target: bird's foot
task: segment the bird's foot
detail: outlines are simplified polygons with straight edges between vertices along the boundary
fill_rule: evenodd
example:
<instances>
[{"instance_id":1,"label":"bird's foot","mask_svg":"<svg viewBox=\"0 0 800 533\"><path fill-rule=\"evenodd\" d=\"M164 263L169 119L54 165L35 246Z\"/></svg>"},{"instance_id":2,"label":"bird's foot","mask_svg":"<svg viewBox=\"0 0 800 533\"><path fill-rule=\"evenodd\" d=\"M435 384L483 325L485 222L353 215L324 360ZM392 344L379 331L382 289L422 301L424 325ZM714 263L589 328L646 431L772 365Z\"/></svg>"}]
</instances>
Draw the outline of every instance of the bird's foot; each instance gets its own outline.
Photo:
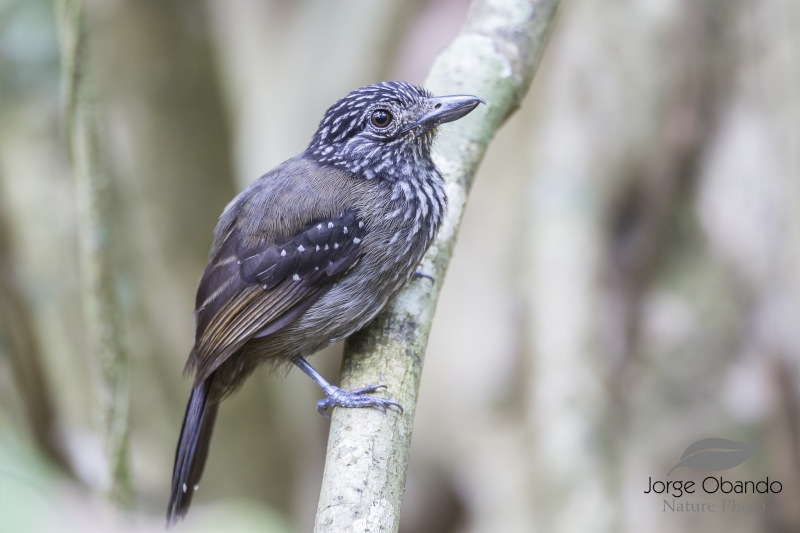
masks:
<instances>
[{"instance_id":1,"label":"bird's foot","mask_svg":"<svg viewBox=\"0 0 800 533\"><path fill-rule=\"evenodd\" d=\"M413 275L414 277L419 278L426 278L432 281L433 282L435 282L435 278L431 275L427 273L422 270L416 270Z\"/></svg>"},{"instance_id":2,"label":"bird's foot","mask_svg":"<svg viewBox=\"0 0 800 533\"><path fill-rule=\"evenodd\" d=\"M329 394L327 398L320 400L317 404L317 411L327 418L331 418L326 409L337 406L351 408L370 407L377 407L386 412L387 407L396 407L402 413L403 409L400 404L391 400L384 398L370 396L367 394L386 387L385 385L371 385L363 388L350 391L344 391L336 387L333 392Z\"/></svg>"}]
</instances>

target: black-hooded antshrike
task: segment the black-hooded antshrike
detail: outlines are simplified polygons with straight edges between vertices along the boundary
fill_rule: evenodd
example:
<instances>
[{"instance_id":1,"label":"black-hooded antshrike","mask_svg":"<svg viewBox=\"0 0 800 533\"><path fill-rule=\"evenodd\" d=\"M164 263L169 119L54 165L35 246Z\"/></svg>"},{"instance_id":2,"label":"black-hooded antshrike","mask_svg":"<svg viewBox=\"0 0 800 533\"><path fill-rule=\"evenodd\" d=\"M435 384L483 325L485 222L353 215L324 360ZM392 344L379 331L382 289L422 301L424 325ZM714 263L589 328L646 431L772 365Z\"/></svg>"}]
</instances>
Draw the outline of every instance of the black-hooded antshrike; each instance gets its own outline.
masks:
<instances>
[{"instance_id":1,"label":"black-hooded antshrike","mask_svg":"<svg viewBox=\"0 0 800 533\"><path fill-rule=\"evenodd\" d=\"M316 407L324 415L330 407L401 407L395 401L369 395L381 386L371 386L347 392L326 382L304 358L354 333L368 323L409 280L437 232L448 205L443 179L431 160L431 147L437 126L464 117L483 100L467 95L435 97L422 88L404 82L384 82L356 89L327 110L308 148L255 181L226 207L215 230L209 261L197 290L195 343L185 368L195 376L177 448L167 518L169 526L186 514L201 476L208 451L219 403L239 388L259 365L295 364L322 388L326 396Z\"/></svg>"}]
</instances>

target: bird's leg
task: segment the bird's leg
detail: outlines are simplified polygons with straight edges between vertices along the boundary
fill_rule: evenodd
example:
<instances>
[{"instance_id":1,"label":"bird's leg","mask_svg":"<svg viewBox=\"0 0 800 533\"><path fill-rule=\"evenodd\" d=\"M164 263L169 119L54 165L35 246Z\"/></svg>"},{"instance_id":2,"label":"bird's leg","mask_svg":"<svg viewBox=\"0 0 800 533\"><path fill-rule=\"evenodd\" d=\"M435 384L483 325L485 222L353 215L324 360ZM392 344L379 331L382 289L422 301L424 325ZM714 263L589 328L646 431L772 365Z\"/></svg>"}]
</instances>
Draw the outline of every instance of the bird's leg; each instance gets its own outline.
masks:
<instances>
[{"instance_id":1,"label":"bird's leg","mask_svg":"<svg viewBox=\"0 0 800 533\"><path fill-rule=\"evenodd\" d=\"M395 406L403 413L403 407L398 403L385 398L371 396L367 394L386 387L385 385L373 385L350 391L345 391L329 383L302 357L298 357L293 360L294 364L312 379L323 390L327 397L317 403L317 411L327 418L331 418L327 413L327 408L336 406L345 407L379 407L385 412L388 407Z\"/></svg>"},{"instance_id":2,"label":"bird's leg","mask_svg":"<svg viewBox=\"0 0 800 533\"><path fill-rule=\"evenodd\" d=\"M435 278L431 275L419 269L414 272L413 276L417 278L426 278L432 281L433 282L435 282Z\"/></svg>"}]
</instances>

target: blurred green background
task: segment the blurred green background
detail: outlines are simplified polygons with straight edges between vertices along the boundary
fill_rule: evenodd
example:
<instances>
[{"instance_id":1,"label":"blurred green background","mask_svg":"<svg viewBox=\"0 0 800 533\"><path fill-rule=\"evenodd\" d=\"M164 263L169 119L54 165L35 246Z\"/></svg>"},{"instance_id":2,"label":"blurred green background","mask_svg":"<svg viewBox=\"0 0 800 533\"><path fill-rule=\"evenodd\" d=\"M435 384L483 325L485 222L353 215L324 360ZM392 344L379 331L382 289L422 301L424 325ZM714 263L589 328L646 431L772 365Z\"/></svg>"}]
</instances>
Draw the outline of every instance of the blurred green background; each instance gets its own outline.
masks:
<instances>
[{"instance_id":1,"label":"blurred green background","mask_svg":"<svg viewBox=\"0 0 800 533\"><path fill-rule=\"evenodd\" d=\"M564 0L545 58L522 109L499 131L478 174L442 294L426 359L401 524L401 532L800 532L800 4L795 0ZM206 260L216 219L234 194L269 169L305 148L326 108L355 87L389 78L422 83L432 61L458 33L469 8L468 0L86 0L91 63L98 89L103 150L112 180L118 292L124 309L124 343L132 359L131 466L136 503L122 514L107 505L102 433L82 318L75 193L60 123L58 36L50 0L0 0L0 532L162 531L175 446L190 385L181 372L192 342L194 290ZM310 532L322 477L328 422L313 411L320 390L298 371L283 380L259 372L221 410L205 476L183 531ZM784 489L778 495L736 495L737 501L766 503L764 513L664 513L661 496L644 494L649 478L664 479L688 445L707 436L762 443L751 459L722 477L743 480L780 479ZM341 353L335 346L312 361L329 378L335 380ZM710 474L682 468L668 478L701 480ZM722 495L696 495L691 501L722 503Z\"/></svg>"}]
</instances>

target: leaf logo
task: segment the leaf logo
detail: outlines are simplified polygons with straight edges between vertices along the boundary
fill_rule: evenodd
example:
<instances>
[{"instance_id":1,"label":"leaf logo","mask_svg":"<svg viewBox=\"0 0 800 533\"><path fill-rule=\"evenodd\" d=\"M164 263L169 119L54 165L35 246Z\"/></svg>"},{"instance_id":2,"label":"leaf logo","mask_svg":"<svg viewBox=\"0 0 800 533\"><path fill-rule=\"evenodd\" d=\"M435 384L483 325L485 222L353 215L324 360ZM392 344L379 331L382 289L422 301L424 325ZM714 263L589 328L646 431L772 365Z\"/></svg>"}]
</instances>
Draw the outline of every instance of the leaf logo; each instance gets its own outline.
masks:
<instances>
[{"instance_id":1,"label":"leaf logo","mask_svg":"<svg viewBox=\"0 0 800 533\"><path fill-rule=\"evenodd\" d=\"M668 472L667 477L675 469L681 467L687 467L699 470L714 471L720 471L730 469L744 463L758 448L759 442L747 443L718 438L707 438L694 443L687 448L681 457L681 461Z\"/></svg>"}]
</instances>

